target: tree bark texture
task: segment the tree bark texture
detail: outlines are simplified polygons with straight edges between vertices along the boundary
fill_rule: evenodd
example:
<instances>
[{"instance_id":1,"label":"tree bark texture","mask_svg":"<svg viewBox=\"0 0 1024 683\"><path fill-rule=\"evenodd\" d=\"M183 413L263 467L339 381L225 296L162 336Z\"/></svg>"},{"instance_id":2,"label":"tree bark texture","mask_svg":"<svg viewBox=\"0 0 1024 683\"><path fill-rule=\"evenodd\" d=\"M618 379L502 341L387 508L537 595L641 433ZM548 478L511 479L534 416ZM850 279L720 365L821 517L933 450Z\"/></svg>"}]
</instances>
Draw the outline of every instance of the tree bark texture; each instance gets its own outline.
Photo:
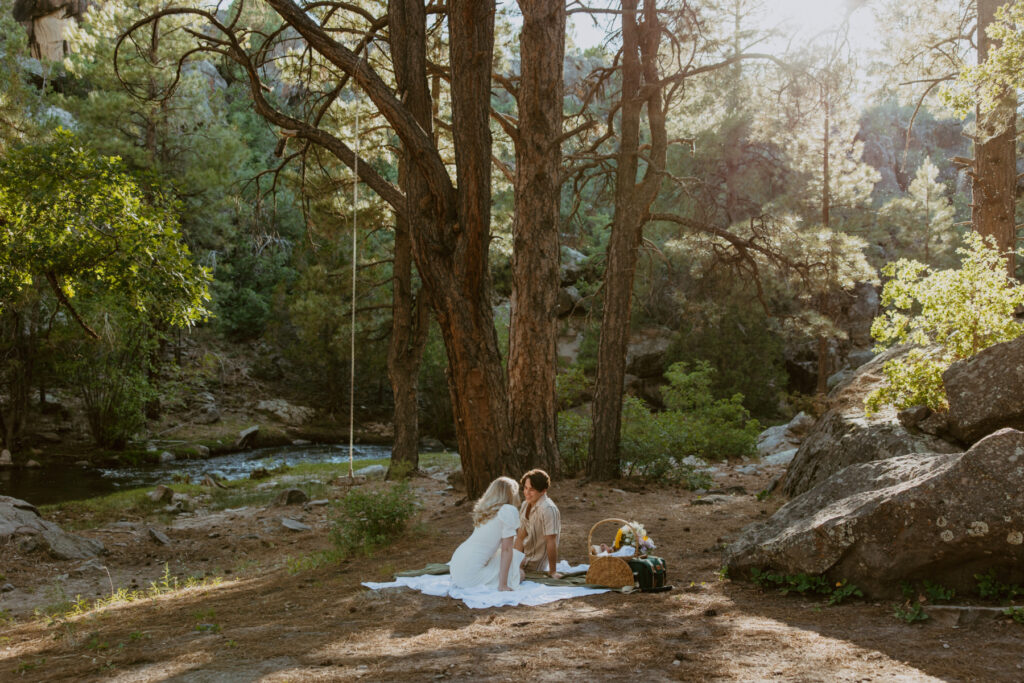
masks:
<instances>
[{"instance_id":1,"label":"tree bark texture","mask_svg":"<svg viewBox=\"0 0 1024 683\"><path fill-rule=\"evenodd\" d=\"M651 205L656 197L665 166L667 144L664 109L657 65L657 49L661 37L655 0L645 0L642 24L637 23L637 0L625 0L622 4L622 39L623 45L621 115L614 212L611 236L607 247L604 280L604 301L598 355L598 365L593 406L593 424L586 475L595 479L610 479L619 476L619 443L621 428L621 411L627 347L629 336L633 279L644 226L649 219ZM636 179L639 168L640 128L642 109L646 105L650 131L647 168L642 181L638 185Z\"/></svg>"},{"instance_id":2,"label":"tree bark texture","mask_svg":"<svg viewBox=\"0 0 1024 683\"><path fill-rule=\"evenodd\" d=\"M457 181L456 223L447 232L445 241L417 238L418 266L426 281L446 343L451 400L467 491L471 497L480 495L497 475L516 474L517 467L512 450L506 380L501 361L490 298L489 257L491 185L490 87L493 51L495 6L493 0L450 0L449 5L450 58L452 77L453 136Z\"/></svg>"},{"instance_id":3,"label":"tree bark texture","mask_svg":"<svg viewBox=\"0 0 1024 683\"><path fill-rule=\"evenodd\" d=\"M1015 137L1016 95L1009 91L990 112L978 109L975 148L975 164L972 188L972 228L982 236L993 236L1000 251L1008 255L1008 274L1013 277L1015 270L1014 250L1016 246L1015 207L1016 174ZM997 8L1006 4L1006 0L977 0L978 18L978 61L984 61L994 45L984 29L993 22Z\"/></svg>"},{"instance_id":4,"label":"tree bark texture","mask_svg":"<svg viewBox=\"0 0 1024 683\"><path fill-rule=\"evenodd\" d=\"M405 195L406 209L396 214L393 265L392 331L388 354L388 372L394 400L394 437L389 472L389 478L396 468L410 472L418 467L419 432L418 413L418 375L429 326L429 312L424 288L415 296L413 292L413 244L410 217L416 215L415 206L430 199L424 196L426 185L415 169L411 169L407 149L399 152L399 185ZM426 50L426 19L422 5L411 7L407 13L395 3L389 9L391 50L398 89L406 93L405 104L428 133L432 127L432 103L425 76ZM410 180L410 171L417 173L417 178Z\"/></svg>"},{"instance_id":5,"label":"tree bark texture","mask_svg":"<svg viewBox=\"0 0 1024 683\"><path fill-rule=\"evenodd\" d=\"M516 142L515 197L512 267L513 278L508 365L509 396L514 450L522 469L541 467L554 475L561 469L557 443L557 407L555 387L557 364L557 303L560 255L559 236L560 171L563 98L563 64L565 44L566 13L564 0L518 0L524 21L520 35L521 74L518 96L518 134Z\"/></svg>"}]
</instances>

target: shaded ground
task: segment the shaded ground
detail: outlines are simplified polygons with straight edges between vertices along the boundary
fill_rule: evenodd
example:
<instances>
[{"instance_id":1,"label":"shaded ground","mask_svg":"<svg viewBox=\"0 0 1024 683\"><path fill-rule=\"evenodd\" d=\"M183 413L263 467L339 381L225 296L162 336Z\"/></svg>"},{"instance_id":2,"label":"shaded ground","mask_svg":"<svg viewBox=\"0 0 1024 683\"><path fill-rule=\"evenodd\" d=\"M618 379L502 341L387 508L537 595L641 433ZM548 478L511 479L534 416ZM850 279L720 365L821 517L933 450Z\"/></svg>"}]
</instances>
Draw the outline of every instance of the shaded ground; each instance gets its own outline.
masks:
<instances>
[{"instance_id":1,"label":"shaded ground","mask_svg":"<svg viewBox=\"0 0 1024 683\"><path fill-rule=\"evenodd\" d=\"M910 626L892 617L892 604L863 602L833 607L812 599L764 593L749 585L718 580L721 547L747 524L771 512L779 503L754 497L778 472L743 475L728 469L716 482L728 494L699 497L692 492L657 486L614 489L607 485L559 481L551 494L563 512L563 559L585 561L586 535L594 521L618 515L644 522L666 560L675 590L659 594L606 594L540 606L470 610L458 602L399 589L372 592L360 587L361 580L388 580L394 571L446 560L470 530L469 507L439 478L418 477L414 481L424 505L420 526L389 548L335 565L301 570L301 560L329 547L327 508L253 508L185 518L160 527L172 541L167 547L152 539L142 519L81 533L104 541L111 553L97 566L76 572L82 562L53 562L19 555L13 546L0 547L0 574L17 589L0 597L0 608L18 619L0 627L0 680L208 681L429 680L666 680L1015 681L1024 679L1024 626L993 618L958 628L931 622ZM75 593L97 598L123 587L159 585L166 565L171 576L207 576L207 584L68 616ZM280 526L282 515L303 521L314 531L296 533ZM63 600L63 614L50 618L31 617L34 609L53 608Z\"/></svg>"}]
</instances>

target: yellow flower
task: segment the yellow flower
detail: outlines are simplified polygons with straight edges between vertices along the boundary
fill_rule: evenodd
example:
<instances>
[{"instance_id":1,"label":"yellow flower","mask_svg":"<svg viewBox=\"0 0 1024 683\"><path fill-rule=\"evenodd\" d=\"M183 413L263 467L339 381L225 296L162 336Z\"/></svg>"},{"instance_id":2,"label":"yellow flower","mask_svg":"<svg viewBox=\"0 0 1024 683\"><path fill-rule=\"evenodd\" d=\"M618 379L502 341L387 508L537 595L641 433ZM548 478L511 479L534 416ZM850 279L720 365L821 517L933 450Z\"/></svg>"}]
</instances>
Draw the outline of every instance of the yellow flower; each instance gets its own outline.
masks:
<instances>
[{"instance_id":1,"label":"yellow flower","mask_svg":"<svg viewBox=\"0 0 1024 683\"><path fill-rule=\"evenodd\" d=\"M615 538L613 546L617 550L621 548L622 542L623 532L621 528L617 532Z\"/></svg>"}]
</instances>

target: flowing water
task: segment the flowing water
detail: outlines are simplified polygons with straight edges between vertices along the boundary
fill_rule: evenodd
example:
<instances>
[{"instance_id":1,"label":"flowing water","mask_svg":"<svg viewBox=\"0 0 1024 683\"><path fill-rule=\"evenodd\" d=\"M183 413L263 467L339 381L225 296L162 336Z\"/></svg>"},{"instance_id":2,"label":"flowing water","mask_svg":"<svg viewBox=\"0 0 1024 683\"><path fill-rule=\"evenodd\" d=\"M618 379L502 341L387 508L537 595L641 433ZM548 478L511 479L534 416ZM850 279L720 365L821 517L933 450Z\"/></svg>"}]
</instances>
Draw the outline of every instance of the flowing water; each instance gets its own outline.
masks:
<instances>
[{"instance_id":1,"label":"flowing water","mask_svg":"<svg viewBox=\"0 0 1024 683\"><path fill-rule=\"evenodd\" d=\"M0 469L0 494L22 499L36 505L41 505L93 497L133 488L172 483L176 476L187 476L197 482L207 473L214 473L220 478L231 480L245 478L254 470L260 468L271 469L279 466L310 462L315 463L342 463L349 459L348 445L309 445L266 448L214 457L203 460L179 460L163 464L109 469L75 466L61 467L53 466L37 469ZM355 445L353 454L355 461L390 458L390 447L374 445Z\"/></svg>"}]
</instances>

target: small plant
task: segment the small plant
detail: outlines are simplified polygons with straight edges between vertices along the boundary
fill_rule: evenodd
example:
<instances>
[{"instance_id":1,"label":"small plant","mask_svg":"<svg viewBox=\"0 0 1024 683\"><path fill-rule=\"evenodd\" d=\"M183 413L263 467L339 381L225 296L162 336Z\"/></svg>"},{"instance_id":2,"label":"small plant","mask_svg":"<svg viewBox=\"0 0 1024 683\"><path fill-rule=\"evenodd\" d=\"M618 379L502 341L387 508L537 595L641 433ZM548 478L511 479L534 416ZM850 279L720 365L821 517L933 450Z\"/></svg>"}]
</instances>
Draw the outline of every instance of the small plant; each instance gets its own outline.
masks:
<instances>
[{"instance_id":1,"label":"small plant","mask_svg":"<svg viewBox=\"0 0 1024 683\"><path fill-rule=\"evenodd\" d=\"M863 597L862 591L854 584L845 579L833 583L823 576L804 573L792 574L786 574L753 568L751 572L751 581L764 590L772 588L784 595L791 593L797 593L801 595L814 594L826 596L828 604L837 605L852 597Z\"/></svg>"},{"instance_id":2,"label":"small plant","mask_svg":"<svg viewBox=\"0 0 1024 683\"><path fill-rule=\"evenodd\" d=\"M923 587L925 594L930 602L934 603L945 602L952 600L956 593L955 589L947 588L938 584L934 584L927 580L923 581Z\"/></svg>"},{"instance_id":3,"label":"small plant","mask_svg":"<svg viewBox=\"0 0 1024 683\"><path fill-rule=\"evenodd\" d=\"M140 631L135 631L129 634L129 641L134 642L142 640L151 638L150 635Z\"/></svg>"},{"instance_id":4,"label":"small plant","mask_svg":"<svg viewBox=\"0 0 1024 683\"><path fill-rule=\"evenodd\" d=\"M1024 625L1024 608L1018 607L1009 607L1003 610L1004 615L1009 617L1016 623Z\"/></svg>"},{"instance_id":5,"label":"small plant","mask_svg":"<svg viewBox=\"0 0 1024 683\"><path fill-rule=\"evenodd\" d=\"M14 623L15 619L7 609L0 608L0 625L5 625L9 623Z\"/></svg>"},{"instance_id":6,"label":"small plant","mask_svg":"<svg viewBox=\"0 0 1024 683\"><path fill-rule=\"evenodd\" d=\"M1015 584L1004 584L997 579L995 569L992 569L985 574L975 574L974 578L977 582L978 594L983 598L998 600L1011 600L1017 596L1024 595L1024 588Z\"/></svg>"},{"instance_id":7,"label":"small plant","mask_svg":"<svg viewBox=\"0 0 1024 683\"><path fill-rule=\"evenodd\" d=\"M853 584L844 579L836 583L828 599L828 604L833 605L837 605L852 597L863 597L863 592Z\"/></svg>"},{"instance_id":8,"label":"small plant","mask_svg":"<svg viewBox=\"0 0 1024 683\"><path fill-rule=\"evenodd\" d=\"M22 660L19 660L18 666L14 669L14 673L21 675L37 668L45 664L46 660L44 657L40 659L37 659L31 662Z\"/></svg>"},{"instance_id":9,"label":"small plant","mask_svg":"<svg viewBox=\"0 0 1024 683\"><path fill-rule=\"evenodd\" d=\"M291 574L296 574L326 566L336 564L344 558L345 554L339 550L326 550L296 557L287 557L285 562L287 571Z\"/></svg>"},{"instance_id":10,"label":"small plant","mask_svg":"<svg viewBox=\"0 0 1024 683\"><path fill-rule=\"evenodd\" d=\"M102 651L108 649L110 645L106 642L101 640L98 635L93 635L86 644L86 648L92 650L98 651Z\"/></svg>"},{"instance_id":11,"label":"small plant","mask_svg":"<svg viewBox=\"0 0 1024 683\"><path fill-rule=\"evenodd\" d=\"M723 565L715 572L716 576L719 581L724 581L729 579L729 568L727 565Z\"/></svg>"},{"instance_id":12,"label":"small plant","mask_svg":"<svg viewBox=\"0 0 1024 683\"><path fill-rule=\"evenodd\" d=\"M762 502L768 499L771 495L771 491L769 489L765 489L758 492L755 496L757 501Z\"/></svg>"},{"instance_id":13,"label":"small plant","mask_svg":"<svg viewBox=\"0 0 1024 683\"><path fill-rule=\"evenodd\" d=\"M905 601L907 602L894 604L894 616L908 624L925 621L931 617L925 613L923 605L917 601Z\"/></svg>"},{"instance_id":14,"label":"small plant","mask_svg":"<svg viewBox=\"0 0 1024 683\"><path fill-rule=\"evenodd\" d=\"M367 491L360 489L353 489L336 504L337 513L332 520L330 536L334 546L344 553L350 553L358 550L367 551L390 542L404 531L408 522L417 511L419 504L407 481L401 481L382 491Z\"/></svg>"}]
</instances>

